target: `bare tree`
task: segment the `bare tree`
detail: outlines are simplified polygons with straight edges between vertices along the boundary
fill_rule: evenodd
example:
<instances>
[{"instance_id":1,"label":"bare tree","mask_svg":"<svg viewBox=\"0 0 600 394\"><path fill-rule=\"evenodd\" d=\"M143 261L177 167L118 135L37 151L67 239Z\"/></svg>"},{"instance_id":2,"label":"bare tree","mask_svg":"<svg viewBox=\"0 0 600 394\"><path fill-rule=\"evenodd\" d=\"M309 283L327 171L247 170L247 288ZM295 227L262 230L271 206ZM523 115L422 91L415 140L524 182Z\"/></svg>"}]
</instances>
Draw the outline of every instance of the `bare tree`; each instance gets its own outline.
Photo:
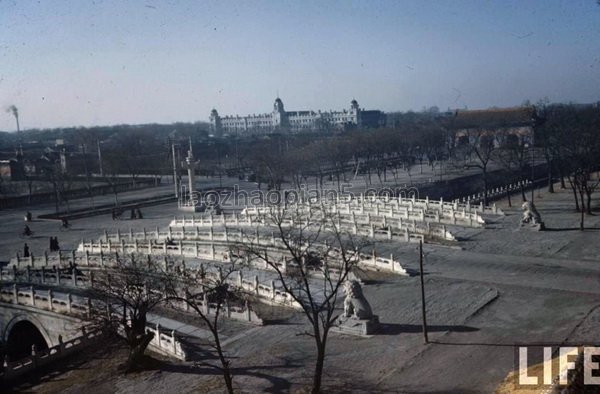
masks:
<instances>
[{"instance_id":1,"label":"bare tree","mask_svg":"<svg viewBox=\"0 0 600 394\"><path fill-rule=\"evenodd\" d=\"M528 163L527 145L524 138L520 136L505 132L506 133L497 133L496 138L500 145L500 149L497 150L494 159L505 170L507 174L506 178L509 183L512 183L519 179L525 178L525 173ZM512 207L510 191L509 188L506 188L506 194L508 202L508 206ZM521 183L521 194L523 202L527 200L523 183Z\"/></svg>"},{"instance_id":2,"label":"bare tree","mask_svg":"<svg viewBox=\"0 0 600 394\"><path fill-rule=\"evenodd\" d=\"M471 164L467 164L466 167L475 167L480 169L483 182L483 200L484 206L488 204L487 196L488 190L488 167L492 160L495 151L497 147L493 133L482 129L473 129L468 131L468 147L471 158L475 157Z\"/></svg>"},{"instance_id":3,"label":"bare tree","mask_svg":"<svg viewBox=\"0 0 600 394\"><path fill-rule=\"evenodd\" d=\"M587 108L582 110L577 111L575 118L570 130L571 134L568 140L566 148L568 160L571 165L572 170L568 177L570 183L575 195L579 194L580 211L581 215L580 222L580 230L584 230L584 212L592 216L592 194L600 187L600 178L593 179L593 174L600 168L600 136L598 133L598 127L600 127L600 109L596 108Z\"/></svg>"},{"instance_id":4,"label":"bare tree","mask_svg":"<svg viewBox=\"0 0 600 394\"><path fill-rule=\"evenodd\" d=\"M230 264L219 269L218 275L207 275L204 269L192 270L186 269L178 270L178 274L171 276L166 292L169 302L185 303L202 321L212 334L212 345L218 356L220 363L220 368L228 393L233 393L233 376L231 370L231 360L227 357L223 348L219 331L223 311L233 303L242 301L241 293L228 285L227 280L232 274L238 270L234 264Z\"/></svg>"},{"instance_id":5,"label":"bare tree","mask_svg":"<svg viewBox=\"0 0 600 394\"><path fill-rule=\"evenodd\" d=\"M133 255L129 258L121 258L117 256L113 267L95 273L91 291L94 299L99 300L93 305L91 318L98 324L112 332L124 337L129 350L128 357L124 365L124 371L129 372L139 367L145 351L154 336L152 332L146 330L147 316L157 305L165 300L164 291L167 281L168 275L161 269L160 265L149 259L145 261L137 260Z\"/></svg>"},{"instance_id":6,"label":"bare tree","mask_svg":"<svg viewBox=\"0 0 600 394\"><path fill-rule=\"evenodd\" d=\"M306 333L314 339L317 355L314 369L312 393L321 392L322 379L328 336L339 315L336 311L340 288L358 262L360 245L351 233L343 230L340 226L339 216L330 213L324 205L314 205L309 209L298 205L289 207L273 206L261 215L261 220L274 231L274 236L282 246L283 255L274 253L257 241L254 234L238 247L254 260L262 261L275 271L283 290L298 304L311 326L311 331Z\"/></svg>"}]
</instances>

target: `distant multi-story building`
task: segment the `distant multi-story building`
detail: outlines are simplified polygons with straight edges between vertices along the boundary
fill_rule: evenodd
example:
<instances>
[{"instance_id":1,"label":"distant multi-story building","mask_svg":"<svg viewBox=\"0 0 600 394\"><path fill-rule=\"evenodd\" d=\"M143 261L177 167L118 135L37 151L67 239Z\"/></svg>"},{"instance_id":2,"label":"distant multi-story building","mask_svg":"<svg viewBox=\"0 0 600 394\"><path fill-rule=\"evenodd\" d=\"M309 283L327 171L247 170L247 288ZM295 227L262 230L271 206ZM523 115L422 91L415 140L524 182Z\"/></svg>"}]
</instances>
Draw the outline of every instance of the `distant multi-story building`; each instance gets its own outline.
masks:
<instances>
[{"instance_id":1,"label":"distant multi-story building","mask_svg":"<svg viewBox=\"0 0 600 394\"><path fill-rule=\"evenodd\" d=\"M380 110L365 110L360 108L357 100L352 100L349 110L335 111L285 111L283 102L280 98L276 98L272 112L264 114L243 116L220 116L216 109L212 110L210 116L211 133L216 136L227 135L264 134L279 132L324 131L335 129L349 129L357 127L366 128L374 128L385 126L387 116Z\"/></svg>"},{"instance_id":2,"label":"distant multi-story building","mask_svg":"<svg viewBox=\"0 0 600 394\"><path fill-rule=\"evenodd\" d=\"M455 140L450 142L457 146L464 145L472 143L475 138L483 136L493 138L496 145L500 145L508 143L521 143L534 144L535 129L544 121L538 115L535 106L522 106L524 107L504 108L498 108L482 110L458 110L445 118L443 122L448 130L452 131L452 138ZM480 138L481 141L485 140Z\"/></svg>"}]
</instances>

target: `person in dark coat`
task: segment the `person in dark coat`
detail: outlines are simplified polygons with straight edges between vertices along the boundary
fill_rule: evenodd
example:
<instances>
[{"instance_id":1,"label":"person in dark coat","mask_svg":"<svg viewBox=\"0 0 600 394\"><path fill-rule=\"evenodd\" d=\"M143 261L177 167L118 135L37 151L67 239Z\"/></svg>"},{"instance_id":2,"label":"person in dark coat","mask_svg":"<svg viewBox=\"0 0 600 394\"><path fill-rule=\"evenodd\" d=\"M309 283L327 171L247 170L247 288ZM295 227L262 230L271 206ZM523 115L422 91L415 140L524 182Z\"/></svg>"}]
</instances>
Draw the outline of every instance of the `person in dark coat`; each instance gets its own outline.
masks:
<instances>
[{"instance_id":1,"label":"person in dark coat","mask_svg":"<svg viewBox=\"0 0 600 394\"><path fill-rule=\"evenodd\" d=\"M23 256L26 257L30 257L30 255L29 246L25 242L23 249Z\"/></svg>"}]
</instances>

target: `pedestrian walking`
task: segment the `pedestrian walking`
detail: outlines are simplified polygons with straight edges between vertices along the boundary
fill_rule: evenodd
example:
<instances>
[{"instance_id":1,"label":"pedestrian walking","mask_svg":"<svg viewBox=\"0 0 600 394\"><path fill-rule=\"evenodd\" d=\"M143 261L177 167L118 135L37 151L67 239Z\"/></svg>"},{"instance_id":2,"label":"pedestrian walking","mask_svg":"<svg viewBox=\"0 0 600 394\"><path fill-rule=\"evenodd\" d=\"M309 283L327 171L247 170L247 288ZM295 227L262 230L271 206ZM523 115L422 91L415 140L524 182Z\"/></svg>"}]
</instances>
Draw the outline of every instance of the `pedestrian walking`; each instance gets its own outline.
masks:
<instances>
[{"instance_id":1,"label":"pedestrian walking","mask_svg":"<svg viewBox=\"0 0 600 394\"><path fill-rule=\"evenodd\" d=\"M26 243L24 243L23 252L23 256L26 257L30 257L30 253L28 244Z\"/></svg>"}]
</instances>

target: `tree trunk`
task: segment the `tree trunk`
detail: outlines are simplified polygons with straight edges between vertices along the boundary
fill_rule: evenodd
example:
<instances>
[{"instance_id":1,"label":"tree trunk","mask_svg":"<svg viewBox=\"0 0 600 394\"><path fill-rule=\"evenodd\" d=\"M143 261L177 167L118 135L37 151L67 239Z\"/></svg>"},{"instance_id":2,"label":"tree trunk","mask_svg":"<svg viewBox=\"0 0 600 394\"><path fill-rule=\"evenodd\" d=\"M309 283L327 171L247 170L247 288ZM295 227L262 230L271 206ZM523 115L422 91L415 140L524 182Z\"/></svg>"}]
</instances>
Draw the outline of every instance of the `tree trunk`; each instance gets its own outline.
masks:
<instances>
[{"instance_id":1,"label":"tree trunk","mask_svg":"<svg viewBox=\"0 0 600 394\"><path fill-rule=\"evenodd\" d=\"M584 198L584 194L583 190L580 190L581 208L581 209L580 230L583 231L584 229L584 221L585 211Z\"/></svg>"},{"instance_id":2,"label":"tree trunk","mask_svg":"<svg viewBox=\"0 0 600 394\"><path fill-rule=\"evenodd\" d=\"M148 331L140 338L136 340L137 344L136 344L131 348L126 362L124 368L125 373L133 371L140 362L142 358L147 347L153 338L154 334Z\"/></svg>"},{"instance_id":3,"label":"tree trunk","mask_svg":"<svg viewBox=\"0 0 600 394\"><path fill-rule=\"evenodd\" d=\"M576 211L580 211L579 203L578 199L577 190L575 186L576 185L572 185L571 187L574 195L575 204L576 208Z\"/></svg>"},{"instance_id":4,"label":"tree trunk","mask_svg":"<svg viewBox=\"0 0 600 394\"><path fill-rule=\"evenodd\" d=\"M512 207L511 199L511 195L508 185L506 189L506 194L508 202L508 207Z\"/></svg>"},{"instance_id":5,"label":"tree trunk","mask_svg":"<svg viewBox=\"0 0 600 394\"><path fill-rule=\"evenodd\" d=\"M483 201L483 205L486 206L488 205L488 200L487 196L488 190L488 181L487 172L485 168L482 170L484 184Z\"/></svg>"},{"instance_id":6,"label":"tree trunk","mask_svg":"<svg viewBox=\"0 0 600 394\"><path fill-rule=\"evenodd\" d=\"M233 379L231 374L230 365L230 361L226 359L221 346L218 332L216 329L212 332L215 339L215 347L217 351L221 364L221 368L223 373L223 377L227 388L227 392L230 394L234 394L233 385Z\"/></svg>"},{"instance_id":7,"label":"tree trunk","mask_svg":"<svg viewBox=\"0 0 600 394\"><path fill-rule=\"evenodd\" d=\"M550 193L554 193L553 181L552 166L549 162L548 167L548 192Z\"/></svg>"},{"instance_id":8,"label":"tree trunk","mask_svg":"<svg viewBox=\"0 0 600 394\"><path fill-rule=\"evenodd\" d=\"M325 342L318 341L317 346L317 357L313 379L313 384L312 393L317 394L321 393L322 377L323 369L324 365L325 351Z\"/></svg>"}]
</instances>

